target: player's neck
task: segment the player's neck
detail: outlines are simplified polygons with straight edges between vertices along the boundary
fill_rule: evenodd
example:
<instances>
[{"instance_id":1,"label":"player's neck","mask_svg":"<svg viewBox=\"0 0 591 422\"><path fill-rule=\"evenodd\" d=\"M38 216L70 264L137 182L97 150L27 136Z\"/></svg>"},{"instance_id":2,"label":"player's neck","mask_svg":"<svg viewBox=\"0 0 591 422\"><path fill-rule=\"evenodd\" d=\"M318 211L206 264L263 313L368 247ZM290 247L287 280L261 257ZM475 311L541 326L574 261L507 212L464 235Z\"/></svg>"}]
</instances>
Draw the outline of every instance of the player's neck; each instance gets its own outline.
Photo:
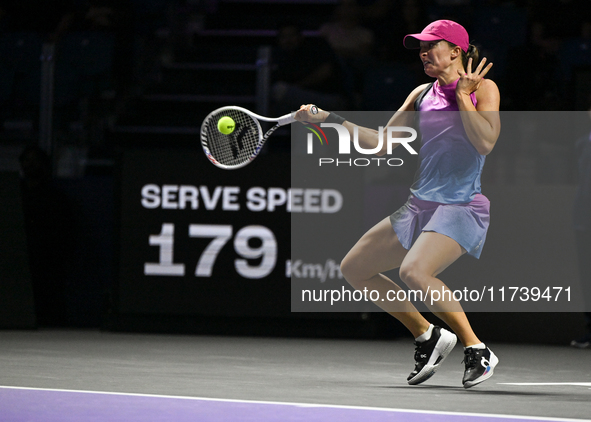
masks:
<instances>
[{"instance_id":1,"label":"player's neck","mask_svg":"<svg viewBox=\"0 0 591 422\"><path fill-rule=\"evenodd\" d=\"M452 83L456 81L460 76L458 72L458 70L461 72L466 72L462 69L458 69L458 68L454 66L447 69L439 75L437 77L440 86L444 86Z\"/></svg>"}]
</instances>

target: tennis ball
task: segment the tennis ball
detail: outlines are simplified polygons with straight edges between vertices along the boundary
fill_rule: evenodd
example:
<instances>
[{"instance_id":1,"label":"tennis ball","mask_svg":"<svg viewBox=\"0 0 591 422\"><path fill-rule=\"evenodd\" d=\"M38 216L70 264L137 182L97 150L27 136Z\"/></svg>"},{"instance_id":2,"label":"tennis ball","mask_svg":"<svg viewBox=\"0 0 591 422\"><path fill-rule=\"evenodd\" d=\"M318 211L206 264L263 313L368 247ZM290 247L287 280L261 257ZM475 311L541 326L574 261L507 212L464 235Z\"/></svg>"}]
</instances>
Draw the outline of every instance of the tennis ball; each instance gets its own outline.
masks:
<instances>
[{"instance_id":1,"label":"tennis ball","mask_svg":"<svg viewBox=\"0 0 591 422\"><path fill-rule=\"evenodd\" d=\"M232 118L228 116L223 116L218 122L218 130L222 133L227 135L232 133L234 131L235 127L235 123L233 119Z\"/></svg>"}]
</instances>

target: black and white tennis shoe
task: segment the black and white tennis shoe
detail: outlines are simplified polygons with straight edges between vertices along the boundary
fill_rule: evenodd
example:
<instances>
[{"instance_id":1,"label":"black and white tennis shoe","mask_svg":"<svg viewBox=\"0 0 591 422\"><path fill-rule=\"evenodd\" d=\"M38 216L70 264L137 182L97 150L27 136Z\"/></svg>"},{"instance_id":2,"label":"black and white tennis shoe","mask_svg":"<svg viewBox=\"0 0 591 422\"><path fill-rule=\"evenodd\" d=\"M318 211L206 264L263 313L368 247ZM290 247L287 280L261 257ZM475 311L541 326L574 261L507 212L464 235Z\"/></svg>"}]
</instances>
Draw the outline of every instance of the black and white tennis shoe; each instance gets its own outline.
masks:
<instances>
[{"instance_id":1,"label":"black and white tennis shoe","mask_svg":"<svg viewBox=\"0 0 591 422\"><path fill-rule=\"evenodd\" d=\"M419 384L427 380L435 374L444 360L456 345L457 339L456 335L447 330L434 325L430 339L423 342L415 342L415 368L407 378L408 384L413 385Z\"/></svg>"},{"instance_id":2,"label":"black and white tennis shoe","mask_svg":"<svg viewBox=\"0 0 591 422\"><path fill-rule=\"evenodd\" d=\"M484 349L476 349L468 347L464 351L464 355L465 373L462 381L464 388L469 388L486 380L492 376L495 368L499 361L496 355L487 347Z\"/></svg>"}]
</instances>

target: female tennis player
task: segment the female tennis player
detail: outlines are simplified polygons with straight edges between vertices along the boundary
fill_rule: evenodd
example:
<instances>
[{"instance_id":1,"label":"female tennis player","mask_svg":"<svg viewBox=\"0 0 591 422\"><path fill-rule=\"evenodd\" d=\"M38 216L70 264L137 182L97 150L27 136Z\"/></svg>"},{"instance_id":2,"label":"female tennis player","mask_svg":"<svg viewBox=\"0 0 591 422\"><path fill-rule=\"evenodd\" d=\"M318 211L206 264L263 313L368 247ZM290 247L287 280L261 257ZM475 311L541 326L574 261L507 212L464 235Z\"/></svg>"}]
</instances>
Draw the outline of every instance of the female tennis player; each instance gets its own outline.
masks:
<instances>
[{"instance_id":1,"label":"female tennis player","mask_svg":"<svg viewBox=\"0 0 591 422\"><path fill-rule=\"evenodd\" d=\"M484 78L492 66L485 58L476 66L478 51L469 41L468 33L460 24L447 20L440 20L429 24L420 34L409 34L404 39L405 48L420 48L419 55L426 74L436 79L433 84L422 85L413 90L386 126L413 126L413 111L421 111L420 124L422 136L418 168L408 201L398 210L366 232L342 260L341 269L346 280L357 289L378 290L382 299L390 290L397 291L401 288L381 273L398 267L401 280L411 289L419 289L423 292L449 290L436 276L465 253L479 258L489 224L489 201L481 192L480 179L485 158L492 150L500 133L499 90L493 81ZM415 338L415 367L407 379L410 385L422 383L432 376L455 345L458 336L465 348L463 386L467 389L491 377L499 358L475 335L459 302L452 300L431 301L430 297L423 299L431 311L451 328L454 333L429 323L410 301L396 303L396 309L386 301L374 302L406 325ZM295 116L299 121L340 123L352 133L356 125L335 114L322 110L316 116L309 113L311 105L303 105ZM375 148L378 144L378 131L358 126L360 144L365 148ZM385 142L379 156L386 152ZM415 103L420 96L423 101Z\"/></svg>"}]
</instances>

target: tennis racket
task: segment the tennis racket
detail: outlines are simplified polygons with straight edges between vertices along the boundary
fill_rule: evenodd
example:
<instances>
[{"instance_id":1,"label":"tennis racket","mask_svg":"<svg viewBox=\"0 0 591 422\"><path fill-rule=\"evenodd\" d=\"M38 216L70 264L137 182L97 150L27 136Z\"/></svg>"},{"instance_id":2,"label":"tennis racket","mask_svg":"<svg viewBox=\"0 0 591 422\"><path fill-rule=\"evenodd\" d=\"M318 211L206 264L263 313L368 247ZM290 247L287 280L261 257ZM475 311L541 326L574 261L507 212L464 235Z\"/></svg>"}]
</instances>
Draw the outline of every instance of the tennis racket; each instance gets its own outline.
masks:
<instances>
[{"instance_id":1,"label":"tennis racket","mask_svg":"<svg viewBox=\"0 0 591 422\"><path fill-rule=\"evenodd\" d=\"M223 169L237 169L245 166L257 157L267 139L280 127L296 122L293 112L277 118L270 118L261 116L241 107L235 106L226 106L217 109L210 113L204 120L201 127L201 141L204 152L208 159L216 166ZM232 118L236 124L233 132L227 135L222 133L218 130L218 121L225 116ZM264 135L259 121L270 122L277 122ZM312 106L311 113L316 115L318 111L316 106Z\"/></svg>"}]
</instances>

